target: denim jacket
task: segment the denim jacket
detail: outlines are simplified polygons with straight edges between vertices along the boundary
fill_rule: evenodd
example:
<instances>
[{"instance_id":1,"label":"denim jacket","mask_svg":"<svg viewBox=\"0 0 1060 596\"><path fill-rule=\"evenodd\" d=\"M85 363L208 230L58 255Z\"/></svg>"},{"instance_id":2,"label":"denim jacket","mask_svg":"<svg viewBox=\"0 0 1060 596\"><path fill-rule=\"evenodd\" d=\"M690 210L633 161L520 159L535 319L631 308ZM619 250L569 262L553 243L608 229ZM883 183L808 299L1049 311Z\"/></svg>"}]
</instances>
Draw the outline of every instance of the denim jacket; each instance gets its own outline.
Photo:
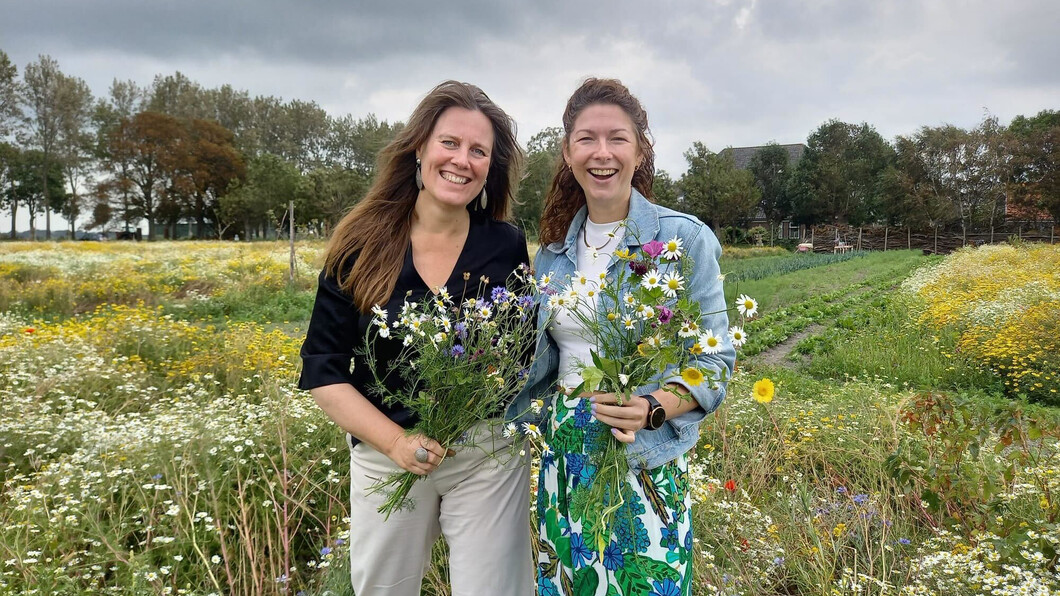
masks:
<instances>
[{"instance_id":1,"label":"denim jacket","mask_svg":"<svg viewBox=\"0 0 1060 596\"><path fill-rule=\"evenodd\" d=\"M695 217L652 204L634 189L632 193L625 235L616 250L639 246L654 239L664 242L676 236L682 239L685 252L694 262L694 272L686 282L687 297L700 303L703 316L700 327L724 338L721 351L713 355L701 354L695 358L698 366L730 378L735 362L735 350L727 337L728 323L718 260L721 254L720 244L709 228ZM714 388L706 381L695 387L688 387L675 369L666 369L658 382L638 388L634 394L647 393L673 382L687 389L701 407L670 419L658 430L652 431L645 429L637 432L635 441L626 448L631 470L651 469L670 461L694 447L698 440L700 422L720 405L727 387L723 381ZM554 394L558 377L559 349L546 328L550 313L542 307L538 316L539 331L535 360L528 374L527 383L507 412L512 420L528 410L531 400L550 397ZM563 280L577 269L577 247L574 243L588 213L584 206L574 217L565 240L541 247L535 257L534 272L539 276L549 273L553 279ZM608 267L609 275L615 273L615 260Z\"/></svg>"}]
</instances>

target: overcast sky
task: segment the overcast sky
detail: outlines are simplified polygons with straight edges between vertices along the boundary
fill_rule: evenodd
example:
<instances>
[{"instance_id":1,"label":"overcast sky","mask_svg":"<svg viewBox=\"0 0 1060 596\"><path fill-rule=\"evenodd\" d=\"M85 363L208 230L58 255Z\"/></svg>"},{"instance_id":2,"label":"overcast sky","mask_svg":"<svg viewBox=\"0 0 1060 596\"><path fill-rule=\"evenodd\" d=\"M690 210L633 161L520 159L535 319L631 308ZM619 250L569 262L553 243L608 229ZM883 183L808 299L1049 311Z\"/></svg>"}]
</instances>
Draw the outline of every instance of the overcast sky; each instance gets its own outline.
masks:
<instances>
[{"instance_id":1,"label":"overcast sky","mask_svg":"<svg viewBox=\"0 0 1060 596\"><path fill-rule=\"evenodd\" d=\"M989 112L1006 124L1016 115L1060 108L1060 3L1056 0L682 0L585 2L478 0L445 2L416 0L0 0L0 46L21 70L41 53L54 57L65 73L83 78L99 97L116 77L148 84L155 75L180 71L206 88L229 84L252 94L314 101L334 115L373 113L385 120L405 120L419 99L438 82L450 78L476 83L517 120L522 142L546 126L558 126L569 93L587 76L619 77L645 104L656 141L657 166L677 177L686 169L683 154L697 139L716 152L726 147L801 142L828 118L872 124L886 139L945 123L972 128Z\"/></svg>"}]
</instances>

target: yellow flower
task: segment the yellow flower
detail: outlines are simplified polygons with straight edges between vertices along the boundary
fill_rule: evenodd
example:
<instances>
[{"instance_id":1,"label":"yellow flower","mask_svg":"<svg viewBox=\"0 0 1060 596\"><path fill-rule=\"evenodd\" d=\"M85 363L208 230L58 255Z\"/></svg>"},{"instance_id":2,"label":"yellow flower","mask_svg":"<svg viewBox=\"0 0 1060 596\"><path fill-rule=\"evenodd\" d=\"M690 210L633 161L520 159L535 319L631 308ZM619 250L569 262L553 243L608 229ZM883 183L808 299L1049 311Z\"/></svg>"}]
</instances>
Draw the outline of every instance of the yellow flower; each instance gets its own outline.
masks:
<instances>
[{"instance_id":1,"label":"yellow flower","mask_svg":"<svg viewBox=\"0 0 1060 596\"><path fill-rule=\"evenodd\" d=\"M771 402L774 396L775 390L774 384L769 378L764 378L754 383L753 388L753 396L756 401L763 404Z\"/></svg>"},{"instance_id":2,"label":"yellow flower","mask_svg":"<svg viewBox=\"0 0 1060 596\"><path fill-rule=\"evenodd\" d=\"M690 386L698 386L703 382L704 376L701 371L694 367L690 367L683 370L681 374L682 379Z\"/></svg>"}]
</instances>

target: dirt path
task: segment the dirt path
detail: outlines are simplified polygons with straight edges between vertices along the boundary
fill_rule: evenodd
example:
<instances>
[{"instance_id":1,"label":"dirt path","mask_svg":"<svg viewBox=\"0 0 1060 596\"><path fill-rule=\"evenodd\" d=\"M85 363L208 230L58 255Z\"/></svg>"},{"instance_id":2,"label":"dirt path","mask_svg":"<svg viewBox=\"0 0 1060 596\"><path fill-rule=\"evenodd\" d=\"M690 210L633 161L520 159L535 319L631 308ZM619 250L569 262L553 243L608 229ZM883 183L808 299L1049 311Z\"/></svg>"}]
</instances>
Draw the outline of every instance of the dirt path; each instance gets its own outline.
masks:
<instances>
[{"instance_id":1,"label":"dirt path","mask_svg":"<svg viewBox=\"0 0 1060 596\"><path fill-rule=\"evenodd\" d=\"M826 329L826 325L815 323L793 335L782 342L754 356L753 359L759 363L771 366L780 366L791 367L796 364L786 359L796 344L804 338L817 334Z\"/></svg>"}]
</instances>

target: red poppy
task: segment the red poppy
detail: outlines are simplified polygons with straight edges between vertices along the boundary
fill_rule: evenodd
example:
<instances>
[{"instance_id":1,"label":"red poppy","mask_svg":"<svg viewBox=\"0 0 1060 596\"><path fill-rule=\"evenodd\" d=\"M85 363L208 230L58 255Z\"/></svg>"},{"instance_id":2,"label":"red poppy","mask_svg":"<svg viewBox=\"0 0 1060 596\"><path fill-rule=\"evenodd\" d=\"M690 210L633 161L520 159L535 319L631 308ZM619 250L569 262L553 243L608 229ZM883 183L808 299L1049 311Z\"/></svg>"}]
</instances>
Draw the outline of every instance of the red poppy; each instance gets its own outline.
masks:
<instances>
[{"instance_id":1,"label":"red poppy","mask_svg":"<svg viewBox=\"0 0 1060 596\"><path fill-rule=\"evenodd\" d=\"M727 490L731 492L735 492L736 488L736 484L734 480L730 479L725 482L724 487Z\"/></svg>"},{"instance_id":2,"label":"red poppy","mask_svg":"<svg viewBox=\"0 0 1060 596\"><path fill-rule=\"evenodd\" d=\"M31 334L35 332L35 328L33 327L28 327L24 329L25 333Z\"/></svg>"}]
</instances>

